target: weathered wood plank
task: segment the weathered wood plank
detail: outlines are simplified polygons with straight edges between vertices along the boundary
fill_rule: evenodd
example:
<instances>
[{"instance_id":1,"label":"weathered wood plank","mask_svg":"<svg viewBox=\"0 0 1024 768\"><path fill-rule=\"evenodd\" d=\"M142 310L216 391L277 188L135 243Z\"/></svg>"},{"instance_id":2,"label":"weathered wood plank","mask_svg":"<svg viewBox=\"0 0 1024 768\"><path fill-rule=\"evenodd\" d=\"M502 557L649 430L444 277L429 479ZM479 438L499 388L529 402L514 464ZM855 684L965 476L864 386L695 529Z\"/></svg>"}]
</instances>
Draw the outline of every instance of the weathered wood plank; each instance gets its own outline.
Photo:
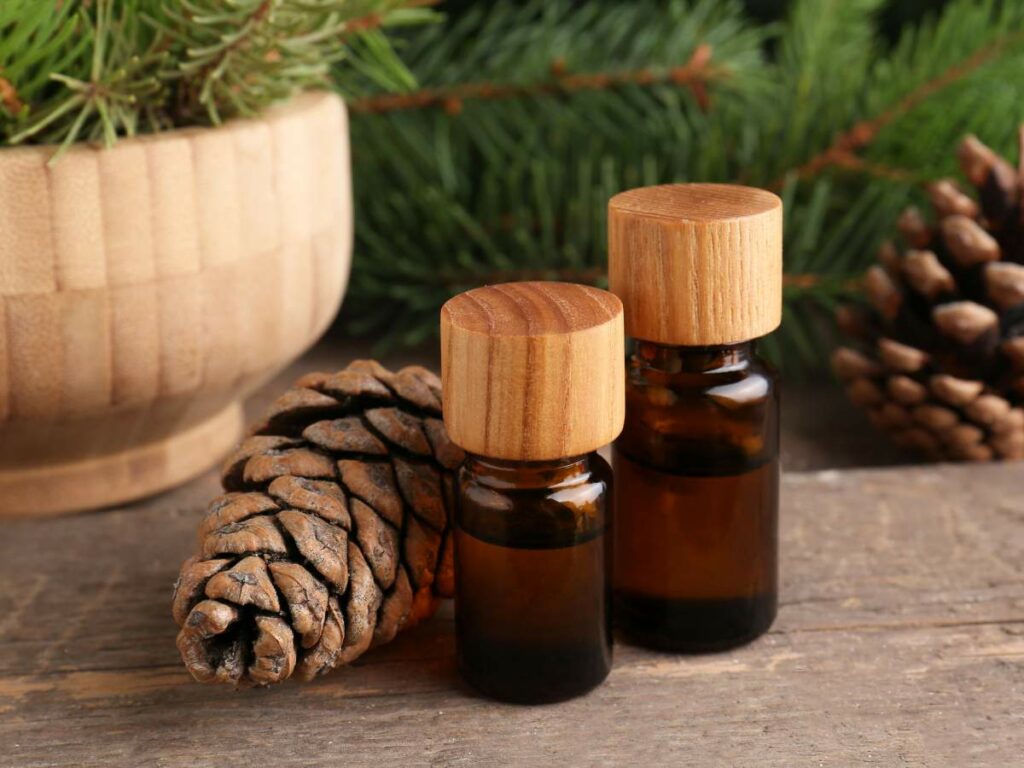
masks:
<instances>
[{"instance_id":1,"label":"weathered wood plank","mask_svg":"<svg viewBox=\"0 0 1024 768\"><path fill-rule=\"evenodd\" d=\"M676 658L619 644L609 683L584 699L548 708L509 707L477 699L461 685L454 670L450 610L351 667L316 683L237 693L193 684L178 662L168 604L171 581L193 542L195 525L216 484L212 476L132 508L67 519L7 523L0 534L0 765L223 765L235 761L294 766L394 764L622 764L628 759L654 764L821 765L1014 765L1024 760L1024 480L1018 465L815 473L785 477L783 500L783 609L771 633L748 648L714 656Z\"/></svg>"}]
</instances>

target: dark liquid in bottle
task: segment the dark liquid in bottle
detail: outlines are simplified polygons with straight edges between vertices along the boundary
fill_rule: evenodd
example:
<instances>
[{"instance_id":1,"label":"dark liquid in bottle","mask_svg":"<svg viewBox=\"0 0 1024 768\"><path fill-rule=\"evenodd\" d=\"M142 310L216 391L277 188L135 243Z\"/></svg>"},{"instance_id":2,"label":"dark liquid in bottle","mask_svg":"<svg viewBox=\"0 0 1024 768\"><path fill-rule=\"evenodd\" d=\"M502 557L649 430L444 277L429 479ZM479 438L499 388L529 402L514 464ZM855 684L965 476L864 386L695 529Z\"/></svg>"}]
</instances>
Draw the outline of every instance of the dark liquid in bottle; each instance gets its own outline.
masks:
<instances>
[{"instance_id":1,"label":"dark liquid in bottle","mask_svg":"<svg viewBox=\"0 0 1024 768\"><path fill-rule=\"evenodd\" d=\"M778 400L774 372L754 356L752 343L712 348L686 348L637 342L627 381L627 426L614 446L615 483L614 564L616 621L625 637L655 648L686 652L714 651L742 644L765 632L775 617L777 601L777 522L779 487L778 444Z\"/></svg>"},{"instance_id":2,"label":"dark liquid in bottle","mask_svg":"<svg viewBox=\"0 0 1024 768\"><path fill-rule=\"evenodd\" d=\"M616 615L627 634L652 647L676 651L711 651L742 644L766 631L776 614L776 559L778 472L777 460L736 475L702 476L674 474L646 466L616 449L613 458L618 488L628 488L628 498L616 498Z\"/></svg>"},{"instance_id":3,"label":"dark liquid in bottle","mask_svg":"<svg viewBox=\"0 0 1024 768\"><path fill-rule=\"evenodd\" d=\"M472 459L461 473L455 536L456 556L456 621L458 666L465 680L491 698L520 703L544 703L564 700L587 692L605 679L611 666L610 588L607 571L609 560L606 514L611 468L597 455L563 465L518 467L497 462Z\"/></svg>"},{"instance_id":4,"label":"dark liquid in bottle","mask_svg":"<svg viewBox=\"0 0 1024 768\"><path fill-rule=\"evenodd\" d=\"M590 690L606 677L611 661L605 573L604 536L598 536L585 543L550 549L517 548L492 544L460 531L455 535L460 568L473 576L460 581L460 608L457 615L459 637L458 656L461 674L483 693L507 701L533 703L564 700Z\"/></svg>"}]
</instances>

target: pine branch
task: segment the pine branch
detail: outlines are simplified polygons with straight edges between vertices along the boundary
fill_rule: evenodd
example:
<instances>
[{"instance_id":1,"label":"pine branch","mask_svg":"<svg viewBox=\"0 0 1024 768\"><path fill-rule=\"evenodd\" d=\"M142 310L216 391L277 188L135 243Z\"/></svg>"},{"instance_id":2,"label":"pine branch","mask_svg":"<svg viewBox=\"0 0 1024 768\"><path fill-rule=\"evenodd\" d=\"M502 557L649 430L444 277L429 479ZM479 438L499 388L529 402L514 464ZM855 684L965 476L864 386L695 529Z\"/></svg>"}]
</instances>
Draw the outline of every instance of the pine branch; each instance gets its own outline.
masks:
<instances>
[{"instance_id":1,"label":"pine branch","mask_svg":"<svg viewBox=\"0 0 1024 768\"><path fill-rule=\"evenodd\" d=\"M828 147L773 181L769 188L780 189L786 177L793 174L803 179L809 178L832 166L850 169L863 170L874 175L904 180L912 175L904 169L887 169L866 163L855 154L869 145L883 128L945 88L963 79L994 58L1009 44L1016 40L1024 39L1020 34L1009 38L981 47L965 60L957 63L905 96L897 103L874 117L859 121L835 138Z\"/></svg>"},{"instance_id":2,"label":"pine branch","mask_svg":"<svg viewBox=\"0 0 1024 768\"><path fill-rule=\"evenodd\" d=\"M920 178L922 172L878 163L873 163L851 152L840 151L833 154L830 158L830 165L846 171L851 171L874 178L900 182L912 182ZM807 179L811 174L803 174L801 178ZM772 185L768 188L778 189L778 186Z\"/></svg>"},{"instance_id":3,"label":"pine branch","mask_svg":"<svg viewBox=\"0 0 1024 768\"><path fill-rule=\"evenodd\" d=\"M631 71L567 74L564 60L555 60L551 66L552 80L520 84L507 84L484 82L472 83L442 88L427 88L403 94L384 94L356 100L349 104L354 112L376 114L421 109L442 106L448 114L459 115L467 101L478 100L527 99L543 96L566 95L584 91L603 91L628 85L641 86L653 86L663 84L688 87L704 109L708 107L707 85L717 77L728 77L727 70L717 70L711 65L712 51L710 44L702 43L695 50L686 64L664 69L645 68Z\"/></svg>"},{"instance_id":4,"label":"pine branch","mask_svg":"<svg viewBox=\"0 0 1024 768\"><path fill-rule=\"evenodd\" d=\"M217 123L221 121L220 109L212 98L212 88L215 82L220 79L232 55L248 46L253 37L266 22L274 5L273 0L260 0L252 9L234 20L239 30L209 58L198 67L194 67L190 61L180 66L186 73L179 83L172 119L179 124L187 124L195 121L197 115L208 112L212 122ZM198 11L185 10L185 18L195 24Z\"/></svg>"},{"instance_id":5,"label":"pine branch","mask_svg":"<svg viewBox=\"0 0 1024 768\"><path fill-rule=\"evenodd\" d=\"M4 0L0 7L0 136L8 142L58 143L62 149L79 140L101 140L109 147L118 137L177 126L212 124L237 115L251 116L305 88L370 82L379 87L408 87L412 80L394 55L381 31L384 26L421 23L432 18L423 8L430 0L116 0L73 3L62 0Z\"/></svg>"},{"instance_id":6,"label":"pine branch","mask_svg":"<svg viewBox=\"0 0 1024 768\"><path fill-rule=\"evenodd\" d=\"M50 72L48 80L60 88L60 95L49 105L38 110L35 119L7 139L13 144L32 139L47 140L61 131L60 147L50 162L55 161L66 148L82 137L93 140L102 138L107 147L112 145L118 135L133 135L138 128L139 105L162 99L163 86L154 75L163 60L163 54L151 48L139 29L134 16L117 16L113 0L97 0L93 7L78 11L86 45L76 49L81 55L80 64L84 71L78 77L60 72ZM140 0L125 0L117 13L135 14Z\"/></svg>"},{"instance_id":7,"label":"pine branch","mask_svg":"<svg viewBox=\"0 0 1024 768\"><path fill-rule=\"evenodd\" d=\"M175 106L171 117L176 124L194 123L206 116L214 125L231 116L256 114L271 101L282 99L303 88L328 86L332 63L350 57L356 38L366 38L388 22L391 16L430 4L421 0L386 0L375 2L346 2L339 0L236 0L233 8L222 10L221 0L183 0L180 11L169 1L164 7L164 15L172 24L153 19L153 23L176 38L182 52L175 72L167 72L168 80L177 77ZM230 24L231 31L224 33L224 24Z\"/></svg>"}]
</instances>

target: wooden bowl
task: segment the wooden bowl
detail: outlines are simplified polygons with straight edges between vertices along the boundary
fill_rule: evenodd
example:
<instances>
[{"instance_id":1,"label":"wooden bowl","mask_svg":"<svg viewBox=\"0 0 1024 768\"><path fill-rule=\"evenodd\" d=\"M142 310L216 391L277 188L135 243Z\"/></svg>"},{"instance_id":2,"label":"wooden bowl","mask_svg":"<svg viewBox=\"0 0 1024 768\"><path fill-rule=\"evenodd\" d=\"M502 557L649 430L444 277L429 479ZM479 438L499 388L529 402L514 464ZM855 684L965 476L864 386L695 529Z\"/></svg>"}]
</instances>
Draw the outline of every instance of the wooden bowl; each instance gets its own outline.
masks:
<instances>
[{"instance_id":1,"label":"wooden bowl","mask_svg":"<svg viewBox=\"0 0 1024 768\"><path fill-rule=\"evenodd\" d=\"M208 469L236 443L243 427L240 400L312 345L334 317L347 284L352 244L352 211L346 111L339 97L310 92L253 120L238 120L216 128L183 130L125 140L108 150L77 145L50 167L51 147L0 149L0 515L47 515L116 504L164 490Z\"/></svg>"}]
</instances>

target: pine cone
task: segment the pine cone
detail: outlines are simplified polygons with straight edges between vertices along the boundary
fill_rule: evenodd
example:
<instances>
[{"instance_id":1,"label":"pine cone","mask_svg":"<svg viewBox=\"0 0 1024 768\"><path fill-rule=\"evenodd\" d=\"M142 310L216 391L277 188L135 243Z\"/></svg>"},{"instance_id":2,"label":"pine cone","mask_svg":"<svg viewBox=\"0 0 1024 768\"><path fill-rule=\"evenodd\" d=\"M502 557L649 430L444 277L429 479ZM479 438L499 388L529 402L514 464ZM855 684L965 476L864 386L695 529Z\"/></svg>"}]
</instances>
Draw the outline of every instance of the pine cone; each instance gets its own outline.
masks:
<instances>
[{"instance_id":1,"label":"pine cone","mask_svg":"<svg viewBox=\"0 0 1024 768\"><path fill-rule=\"evenodd\" d=\"M395 374L372 361L357 361L334 375L315 373L303 377L270 407L265 419L223 465L222 482L226 493L213 501L199 529L199 553L184 563L173 596L173 615L180 628L177 644L186 666L196 680L244 685L277 683L294 674L306 680L355 659L373 645L389 642L398 631L432 614L439 598L453 592L452 545L448 533L453 500L453 470L462 462L463 452L449 440L441 422L440 380L425 368L407 367Z\"/></svg>"},{"instance_id":2,"label":"pine cone","mask_svg":"<svg viewBox=\"0 0 1024 768\"><path fill-rule=\"evenodd\" d=\"M930 224L914 207L903 212L897 224L906 247L902 253L891 243L884 244L864 281L871 308L842 307L837 317L841 330L860 341L859 348L841 347L833 354L833 369L845 383L850 401L868 410L872 422L899 443L936 459L981 460L1024 457L1024 339L1024 170L1016 169L971 135L958 148L963 173L977 190L976 199L964 193L954 180L942 180L928 186L936 221ZM1024 159L1024 131L1022 127L1022 155Z\"/></svg>"}]
</instances>

